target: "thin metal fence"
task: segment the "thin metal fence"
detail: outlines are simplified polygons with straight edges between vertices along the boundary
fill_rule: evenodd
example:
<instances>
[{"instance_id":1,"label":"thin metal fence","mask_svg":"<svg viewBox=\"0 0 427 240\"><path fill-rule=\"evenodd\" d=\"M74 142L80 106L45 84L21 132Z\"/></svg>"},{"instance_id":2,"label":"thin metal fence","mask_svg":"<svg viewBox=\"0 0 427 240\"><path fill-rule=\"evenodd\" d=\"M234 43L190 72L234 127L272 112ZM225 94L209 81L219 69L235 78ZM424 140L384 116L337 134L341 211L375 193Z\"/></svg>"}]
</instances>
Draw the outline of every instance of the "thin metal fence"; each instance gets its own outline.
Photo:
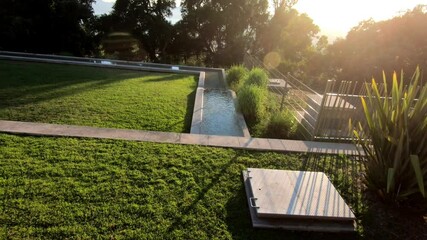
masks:
<instances>
[{"instance_id":1,"label":"thin metal fence","mask_svg":"<svg viewBox=\"0 0 427 240\"><path fill-rule=\"evenodd\" d=\"M342 81L338 84L335 80L330 80L326 86L316 124L314 134L314 138L320 140L322 139L336 141L349 141L353 139L352 126L349 125L350 118L354 126L361 124L363 129L366 129L367 124L361 98L365 98L368 94L367 90L372 88L372 84L364 82L361 83L348 81ZM391 99L390 92L383 83L377 85L378 91L381 98L387 98ZM362 137L367 137L365 132ZM416 98L413 104L418 100ZM405 90L408 86L404 86ZM369 101L365 102L369 105ZM420 89L421 87L416 88Z\"/></svg>"},{"instance_id":2,"label":"thin metal fence","mask_svg":"<svg viewBox=\"0 0 427 240\"><path fill-rule=\"evenodd\" d=\"M361 122L364 126L364 113L360 98L362 96L359 91L357 82L343 81L338 84L333 80L329 80L324 93L314 133L315 139L319 139L339 141L348 141L352 139L352 131L349 124L351 118L353 123Z\"/></svg>"},{"instance_id":3,"label":"thin metal fence","mask_svg":"<svg viewBox=\"0 0 427 240\"><path fill-rule=\"evenodd\" d=\"M269 75L270 79L284 82L280 87L269 84L269 90L276 95L280 100L280 109L283 110L286 108L290 110L294 113L293 115L298 122L301 122L299 132L304 139L313 139L314 128L314 124L317 118L319 108L311 105L319 105L322 98L322 95L317 92L289 73L284 74L275 68L268 66L262 61L251 55L245 53L244 62L244 66L250 69L251 68L258 67L264 69ZM314 102L314 104L310 103Z\"/></svg>"},{"instance_id":4,"label":"thin metal fence","mask_svg":"<svg viewBox=\"0 0 427 240\"><path fill-rule=\"evenodd\" d=\"M284 86L279 87L269 84L269 90L276 95L280 102L280 110L286 108L290 109L296 119L300 124L299 132L304 139L316 140L339 141L349 141L353 139L353 134L349 122L351 118L353 124L359 124L366 125L364 113L361 98L367 95L367 88L372 84L368 83L357 84L357 82L345 81L338 82L334 80L329 80L325 87L324 93L320 94L289 73L284 74L275 68L268 66L258 59L246 53L244 61L244 65L249 68L258 67L262 68L268 72L270 78L286 82ZM384 85L380 83L378 87L380 95L385 96L388 92Z\"/></svg>"}]
</instances>

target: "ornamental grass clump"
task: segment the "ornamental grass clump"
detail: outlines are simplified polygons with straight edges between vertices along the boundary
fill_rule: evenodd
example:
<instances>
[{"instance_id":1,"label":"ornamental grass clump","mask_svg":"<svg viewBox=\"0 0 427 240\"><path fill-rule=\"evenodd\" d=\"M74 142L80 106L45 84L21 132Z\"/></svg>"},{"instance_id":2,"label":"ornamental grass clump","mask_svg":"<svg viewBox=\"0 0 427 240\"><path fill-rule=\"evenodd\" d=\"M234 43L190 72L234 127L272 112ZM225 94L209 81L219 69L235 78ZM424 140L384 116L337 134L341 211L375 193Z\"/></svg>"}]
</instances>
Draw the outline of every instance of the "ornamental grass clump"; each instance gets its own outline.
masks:
<instances>
[{"instance_id":1,"label":"ornamental grass clump","mask_svg":"<svg viewBox=\"0 0 427 240\"><path fill-rule=\"evenodd\" d=\"M366 161L364 161L365 173L365 178L368 189L375 191L383 200L389 200L399 203L413 203L421 200L422 204L426 204L427 164L427 85L421 86L420 70L417 68L412 78L409 86L404 86L402 72L399 84L396 73L393 74L391 91L389 93L385 75L383 73L384 89L384 94L380 95L378 85L373 78L371 85L367 85L367 96L361 98L366 121L366 127L360 123L352 128L357 143L361 145L366 155Z\"/></svg>"},{"instance_id":2,"label":"ornamental grass clump","mask_svg":"<svg viewBox=\"0 0 427 240\"><path fill-rule=\"evenodd\" d=\"M261 88L267 88L267 87L269 80L268 74L262 69L260 68L253 68L247 75L247 77L244 84L247 85L253 85L257 86Z\"/></svg>"},{"instance_id":3,"label":"ornamental grass clump","mask_svg":"<svg viewBox=\"0 0 427 240\"><path fill-rule=\"evenodd\" d=\"M226 80L229 87L231 89L236 92L238 91L242 84L248 72L247 68L241 65L234 65L236 66L232 66L227 72Z\"/></svg>"},{"instance_id":4,"label":"ornamental grass clump","mask_svg":"<svg viewBox=\"0 0 427 240\"><path fill-rule=\"evenodd\" d=\"M262 119L266 112L267 90L253 85L244 85L240 90L238 94L238 101L240 109L244 116L248 124L254 124L258 122Z\"/></svg>"},{"instance_id":5,"label":"ornamental grass clump","mask_svg":"<svg viewBox=\"0 0 427 240\"><path fill-rule=\"evenodd\" d=\"M265 132L266 137L270 138L285 139L289 139L294 137L297 129L297 121L289 110L284 110L286 111L280 111L272 114L272 115L268 124L266 128L266 134Z\"/></svg>"}]
</instances>

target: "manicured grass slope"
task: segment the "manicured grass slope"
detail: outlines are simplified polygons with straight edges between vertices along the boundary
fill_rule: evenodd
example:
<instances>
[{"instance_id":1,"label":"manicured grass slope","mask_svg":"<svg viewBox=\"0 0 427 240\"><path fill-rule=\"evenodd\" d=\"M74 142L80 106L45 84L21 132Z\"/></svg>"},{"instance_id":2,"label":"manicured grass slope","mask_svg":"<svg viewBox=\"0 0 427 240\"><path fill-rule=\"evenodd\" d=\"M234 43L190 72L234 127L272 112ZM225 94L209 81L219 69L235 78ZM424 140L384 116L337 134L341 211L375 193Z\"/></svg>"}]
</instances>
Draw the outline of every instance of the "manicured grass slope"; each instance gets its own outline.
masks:
<instances>
[{"instance_id":1,"label":"manicured grass slope","mask_svg":"<svg viewBox=\"0 0 427 240\"><path fill-rule=\"evenodd\" d=\"M325 171L347 200L351 200L352 193L350 161L340 157L332 158L328 157L240 151L236 150L196 146L144 143L139 142L66 138L27 137L0 134L0 239L8 238L15 239L63 239L67 238L88 239L271 239L299 239L303 237L309 239L329 239L334 236L341 240L342 235L335 235L308 233L301 234L287 231L255 230L251 226L242 180L241 171L248 167L258 167L278 169L313 170Z\"/></svg>"},{"instance_id":2,"label":"manicured grass slope","mask_svg":"<svg viewBox=\"0 0 427 240\"><path fill-rule=\"evenodd\" d=\"M11 120L106 127L176 132L189 132L194 102L197 77L189 75L153 73L64 65L4 61L0 61L0 119Z\"/></svg>"}]
</instances>

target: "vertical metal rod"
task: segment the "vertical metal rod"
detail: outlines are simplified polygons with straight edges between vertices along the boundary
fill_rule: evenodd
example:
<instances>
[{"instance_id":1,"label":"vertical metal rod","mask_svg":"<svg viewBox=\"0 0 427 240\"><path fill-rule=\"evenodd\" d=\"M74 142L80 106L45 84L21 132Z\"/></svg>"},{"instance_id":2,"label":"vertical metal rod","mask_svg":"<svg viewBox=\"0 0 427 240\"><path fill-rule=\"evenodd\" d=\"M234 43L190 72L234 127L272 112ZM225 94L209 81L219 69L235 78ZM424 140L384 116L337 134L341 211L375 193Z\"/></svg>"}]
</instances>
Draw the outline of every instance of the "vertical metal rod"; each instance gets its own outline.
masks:
<instances>
[{"instance_id":1,"label":"vertical metal rod","mask_svg":"<svg viewBox=\"0 0 427 240\"><path fill-rule=\"evenodd\" d=\"M280 113L283 109L285 95L282 91L281 105L280 108Z\"/></svg>"}]
</instances>

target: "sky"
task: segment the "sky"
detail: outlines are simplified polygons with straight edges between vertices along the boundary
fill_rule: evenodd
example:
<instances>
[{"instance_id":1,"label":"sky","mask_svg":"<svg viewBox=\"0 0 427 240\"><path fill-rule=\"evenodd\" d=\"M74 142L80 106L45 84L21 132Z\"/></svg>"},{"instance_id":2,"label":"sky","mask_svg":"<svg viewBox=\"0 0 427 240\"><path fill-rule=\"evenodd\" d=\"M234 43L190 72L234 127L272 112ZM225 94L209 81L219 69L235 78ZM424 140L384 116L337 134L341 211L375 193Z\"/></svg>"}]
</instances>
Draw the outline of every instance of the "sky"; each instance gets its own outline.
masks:
<instances>
[{"instance_id":1,"label":"sky","mask_svg":"<svg viewBox=\"0 0 427 240\"><path fill-rule=\"evenodd\" d=\"M295 7L300 13L306 13L309 17L313 19L314 23L320 27L322 35L326 35L331 41L339 37L344 38L353 27L357 26L359 22L372 18L373 20L378 21L390 19L407 10L411 10L416 6L420 4L427 5L427 0L299 0ZM111 9L115 1L116 0L96 0L94 7L95 14L99 14L108 13ZM169 19L174 23L180 19L180 12L179 8L173 9L173 16ZM180 0L177 0L177 7L179 5Z\"/></svg>"}]
</instances>

